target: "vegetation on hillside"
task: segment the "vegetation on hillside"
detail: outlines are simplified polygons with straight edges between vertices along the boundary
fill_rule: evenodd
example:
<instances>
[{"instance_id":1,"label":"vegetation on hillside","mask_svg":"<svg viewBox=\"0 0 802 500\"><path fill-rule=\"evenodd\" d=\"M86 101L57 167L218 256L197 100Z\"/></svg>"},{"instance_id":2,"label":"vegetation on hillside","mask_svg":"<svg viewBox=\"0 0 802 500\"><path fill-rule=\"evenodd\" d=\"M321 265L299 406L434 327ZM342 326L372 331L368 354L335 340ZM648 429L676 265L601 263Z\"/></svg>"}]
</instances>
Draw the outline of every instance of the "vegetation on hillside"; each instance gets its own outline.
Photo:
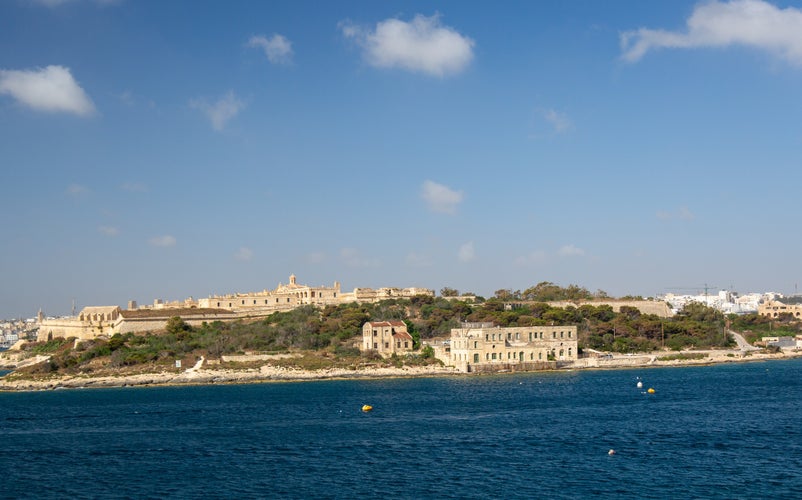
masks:
<instances>
[{"instance_id":1,"label":"vegetation on hillside","mask_svg":"<svg viewBox=\"0 0 802 500\"><path fill-rule=\"evenodd\" d=\"M623 306L615 313L610 305L550 306L545 300L573 301L590 299L594 294L574 285L563 289L547 281L520 292L499 291L490 299L474 302L427 296L387 300L374 304L348 304L321 308L306 306L257 320L224 323L219 321L192 328L178 316L169 320L163 332L117 335L110 338L76 343L62 339L30 344L26 347L32 354L51 354L51 361L31 370L87 372L97 369L135 367L141 365L171 366L177 360L192 362L202 356L214 360L226 355L250 352L269 353L307 353L285 363L300 367L321 366L356 366L367 363L413 364L434 362L431 349L421 349L411 356L386 360L369 353L360 353L361 328L365 322L372 320L404 320L413 338L416 349L421 347L421 340L449 337L451 329L460 326L462 322L490 322L502 326L577 325L580 348L625 353L666 349L670 350L697 349L732 346L732 340L725 334L727 326L744 332L750 340L763 335L792 335L800 331L799 323L790 318L770 320L754 315L725 318L722 313L701 304L691 303L670 319L642 313L636 308ZM448 289L449 296L456 296L457 291Z\"/></svg>"}]
</instances>

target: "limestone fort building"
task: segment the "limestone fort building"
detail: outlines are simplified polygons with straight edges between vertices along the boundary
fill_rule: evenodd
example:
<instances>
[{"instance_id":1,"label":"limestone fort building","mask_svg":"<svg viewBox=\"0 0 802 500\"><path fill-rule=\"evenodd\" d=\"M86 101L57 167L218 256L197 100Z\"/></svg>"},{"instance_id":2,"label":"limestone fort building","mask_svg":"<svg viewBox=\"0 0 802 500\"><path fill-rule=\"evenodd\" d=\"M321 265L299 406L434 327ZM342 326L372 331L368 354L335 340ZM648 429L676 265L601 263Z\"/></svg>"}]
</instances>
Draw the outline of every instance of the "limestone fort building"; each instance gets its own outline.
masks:
<instances>
[{"instance_id":1,"label":"limestone fort building","mask_svg":"<svg viewBox=\"0 0 802 500\"><path fill-rule=\"evenodd\" d=\"M461 328L451 329L450 348L442 351L438 356L444 363L451 365L464 372L510 370L534 370L543 369L556 364L569 363L578 360L577 326L551 326L505 327L495 326L491 323L463 323Z\"/></svg>"},{"instance_id":2,"label":"limestone fort building","mask_svg":"<svg viewBox=\"0 0 802 500\"><path fill-rule=\"evenodd\" d=\"M170 317L179 316L187 323L194 326L213 321L231 321L239 319L264 317L279 311L287 311L306 305L324 306L358 302L374 302L394 298L410 298L417 295L434 296L434 290L423 288L356 288L350 292L342 292L340 282L334 282L333 286L310 286L297 283L296 275L291 275L287 284L280 283L275 289L256 292L215 295L197 300L190 298L183 301L170 302L154 301L153 305L141 306L131 300L126 311L117 306L86 306L78 315L65 318L45 318L41 310L38 317L38 340L48 340L56 337L86 339L111 336L116 333L121 333L154 331L163 328Z\"/></svg>"}]
</instances>

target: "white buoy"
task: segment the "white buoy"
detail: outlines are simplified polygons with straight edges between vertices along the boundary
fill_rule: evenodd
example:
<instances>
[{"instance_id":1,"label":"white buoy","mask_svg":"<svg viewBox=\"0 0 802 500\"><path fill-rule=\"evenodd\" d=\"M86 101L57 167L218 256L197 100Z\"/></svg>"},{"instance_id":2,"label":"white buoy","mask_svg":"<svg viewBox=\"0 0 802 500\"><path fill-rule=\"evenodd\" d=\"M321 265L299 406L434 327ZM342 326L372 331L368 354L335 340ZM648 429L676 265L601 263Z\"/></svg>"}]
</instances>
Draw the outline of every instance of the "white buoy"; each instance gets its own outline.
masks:
<instances>
[{"instance_id":1,"label":"white buoy","mask_svg":"<svg viewBox=\"0 0 802 500\"><path fill-rule=\"evenodd\" d=\"M637 388L642 388L643 386L642 382L640 381L638 381L637 384Z\"/></svg>"},{"instance_id":2,"label":"white buoy","mask_svg":"<svg viewBox=\"0 0 802 500\"><path fill-rule=\"evenodd\" d=\"M607 454L611 456L616 454L616 451L614 449L610 449Z\"/></svg>"}]
</instances>

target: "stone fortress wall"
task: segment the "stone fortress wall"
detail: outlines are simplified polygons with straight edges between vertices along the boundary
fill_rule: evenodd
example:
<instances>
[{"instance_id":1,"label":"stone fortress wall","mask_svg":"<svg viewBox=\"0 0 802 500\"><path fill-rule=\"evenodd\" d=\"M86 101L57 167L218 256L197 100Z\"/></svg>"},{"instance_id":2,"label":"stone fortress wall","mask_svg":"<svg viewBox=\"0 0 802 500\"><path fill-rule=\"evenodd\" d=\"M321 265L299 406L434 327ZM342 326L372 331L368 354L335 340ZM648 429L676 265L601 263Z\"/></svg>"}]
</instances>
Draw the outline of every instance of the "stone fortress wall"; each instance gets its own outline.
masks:
<instances>
[{"instance_id":1,"label":"stone fortress wall","mask_svg":"<svg viewBox=\"0 0 802 500\"><path fill-rule=\"evenodd\" d=\"M157 300L151 305L138 307L135 301L130 301L125 311L118 306L87 306L76 316L65 318L45 318L41 310L38 317L39 330L37 340L45 341L58 337L64 338L75 337L82 340L88 340L100 337L109 337L117 333L138 333L163 329L168 319L177 315L192 326L200 326L203 322L230 321L239 319L265 317L275 312L291 310L306 305L313 305L321 307L356 302L376 302L390 298L408 298L418 295L434 296L434 290L422 288L355 288L353 292L341 292L340 283L336 281L332 287L314 287L298 284L295 275L291 275L287 285L279 283L278 287L271 291L217 295L198 300L191 299L167 303Z\"/></svg>"}]
</instances>

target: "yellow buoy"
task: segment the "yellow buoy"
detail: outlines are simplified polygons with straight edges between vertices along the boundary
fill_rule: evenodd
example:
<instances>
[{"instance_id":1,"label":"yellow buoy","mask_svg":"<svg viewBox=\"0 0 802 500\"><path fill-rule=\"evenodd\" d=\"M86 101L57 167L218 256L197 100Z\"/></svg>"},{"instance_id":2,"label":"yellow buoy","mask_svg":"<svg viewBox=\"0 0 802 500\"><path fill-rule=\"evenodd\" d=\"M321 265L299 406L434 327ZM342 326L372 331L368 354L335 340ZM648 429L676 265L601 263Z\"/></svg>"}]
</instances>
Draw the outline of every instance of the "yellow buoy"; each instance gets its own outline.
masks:
<instances>
[{"instance_id":1,"label":"yellow buoy","mask_svg":"<svg viewBox=\"0 0 802 500\"><path fill-rule=\"evenodd\" d=\"M370 405L363 405L361 409L362 409L363 412L368 412L372 410L374 408Z\"/></svg>"},{"instance_id":2,"label":"yellow buoy","mask_svg":"<svg viewBox=\"0 0 802 500\"><path fill-rule=\"evenodd\" d=\"M650 388L646 391L650 394L654 394L655 393L655 389L651 388Z\"/></svg>"}]
</instances>

